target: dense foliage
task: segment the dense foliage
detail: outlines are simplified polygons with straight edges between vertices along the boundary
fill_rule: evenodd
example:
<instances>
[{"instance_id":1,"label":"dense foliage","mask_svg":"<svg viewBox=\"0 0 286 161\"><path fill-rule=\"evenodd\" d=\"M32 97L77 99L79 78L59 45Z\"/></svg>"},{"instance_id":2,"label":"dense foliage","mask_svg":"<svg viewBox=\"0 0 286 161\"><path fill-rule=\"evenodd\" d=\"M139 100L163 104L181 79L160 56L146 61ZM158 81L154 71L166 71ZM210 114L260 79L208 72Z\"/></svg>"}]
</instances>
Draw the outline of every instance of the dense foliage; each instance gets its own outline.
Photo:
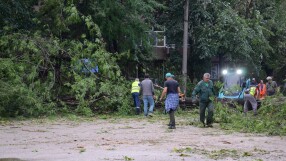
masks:
<instances>
[{"instance_id":1,"label":"dense foliage","mask_svg":"<svg viewBox=\"0 0 286 161\"><path fill-rule=\"evenodd\" d=\"M219 103L216 106L215 117L215 121L219 123L223 129L232 130L243 132L265 133L269 135L286 135L286 119L285 121L286 113L286 106L285 97L281 96L276 96L274 97L269 97L263 101L261 106L258 110L258 114L256 117L253 113L253 111L249 111L246 115L242 112L243 110L241 106L237 106L237 108L227 108L223 105Z\"/></svg>"},{"instance_id":2,"label":"dense foliage","mask_svg":"<svg viewBox=\"0 0 286 161\"><path fill-rule=\"evenodd\" d=\"M47 0L41 1L28 0L24 1L0 1L1 14L0 61L1 61L0 72L0 116L15 116L19 115L28 116L35 116L73 111L79 114L88 115L93 115L93 112L107 112L116 111L127 114L131 111L131 104L129 90L130 82L125 80L122 76L119 65L121 61L125 59L122 55L130 55L129 51L135 47L131 45L142 39L139 35L150 25L152 18L150 15L155 11L155 7L161 6L154 1L143 2L139 1L133 1L113 3L113 1L65 1ZM125 42L120 44L120 50L110 50L114 42ZM99 72L89 72L96 67ZM89 61L89 64L84 63L85 59ZM150 16L143 14L148 12ZM141 16L145 16L144 20Z\"/></svg>"},{"instance_id":3,"label":"dense foliage","mask_svg":"<svg viewBox=\"0 0 286 161\"><path fill-rule=\"evenodd\" d=\"M285 34L285 27L286 23L285 12L286 2L278 0L274 1L269 1L265 0L259 1L251 0L247 1L243 0L190 0L189 23L189 33L190 53L188 61L188 74L191 78L195 77L200 78L203 72L210 70L210 62L212 57L215 56L233 64L242 64L257 76L263 78L267 75L273 75L277 80L281 81L286 74L285 69L285 43L286 39ZM168 8L163 12L159 22L166 26L167 38L169 44L175 44L179 47L182 46L183 24L183 14L182 10L185 2L179 0L171 1L163 1ZM177 58L171 60L176 64L181 61L181 55L174 53Z\"/></svg>"},{"instance_id":4,"label":"dense foliage","mask_svg":"<svg viewBox=\"0 0 286 161\"><path fill-rule=\"evenodd\" d=\"M14 1L2 0L0 4L0 116L35 116L65 112L74 112L85 115L92 115L98 112L111 112L116 111L126 114L132 112L129 77L135 77L145 72L156 78L160 75L158 82L163 82L163 76L166 71L179 75L181 71L181 55L178 47L182 46L183 20L183 9L184 1L178 0L73 0L28 0ZM188 70L188 74L191 79L201 77L202 73L210 69L210 59L215 55L235 64L243 60L247 60L246 65L260 75L274 75L279 80L285 79L286 59L286 19L285 14L286 2L279 0L272 1L264 0L258 2L253 0L190 0L189 33L190 52ZM150 40L147 33L153 28L161 30L166 29L167 44L176 44L175 50L170 50L167 61L153 61ZM90 72L94 67L98 67L98 72ZM194 85L190 84L188 93ZM83 62L89 60L89 65Z\"/></svg>"}]
</instances>

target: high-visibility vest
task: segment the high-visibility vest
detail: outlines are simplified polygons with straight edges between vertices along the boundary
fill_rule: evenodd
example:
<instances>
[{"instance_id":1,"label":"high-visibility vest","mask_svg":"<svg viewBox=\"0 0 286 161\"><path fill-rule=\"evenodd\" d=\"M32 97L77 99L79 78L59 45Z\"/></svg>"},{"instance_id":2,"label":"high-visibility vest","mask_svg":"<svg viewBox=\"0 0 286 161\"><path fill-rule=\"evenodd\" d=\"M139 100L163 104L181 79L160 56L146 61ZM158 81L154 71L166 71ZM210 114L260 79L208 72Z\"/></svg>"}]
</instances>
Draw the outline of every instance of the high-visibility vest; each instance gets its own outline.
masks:
<instances>
[{"instance_id":1,"label":"high-visibility vest","mask_svg":"<svg viewBox=\"0 0 286 161\"><path fill-rule=\"evenodd\" d=\"M264 84L262 84L262 89L261 87L261 83L259 83L258 86L260 94L261 95L265 95L266 93L266 85Z\"/></svg>"},{"instance_id":2,"label":"high-visibility vest","mask_svg":"<svg viewBox=\"0 0 286 161\"><path fill-rule=\"evenodd\" d=\"M135 93L135 92L139 93L140 92L140 88L139 83L141 82L137 81L134 81L132 84L132 86L131 93Z\"/></svg>"},{"instance_id":3,"label":"high-visibility vest","mask_svg":"<svg viewBox=\"0 0 286 161\"><path fill-rule=\"evenodd\" d=\"M256 87L250 87L250 92L249 93L253 96L254 96L256 91Z\"/></svg>"}]
</instances>

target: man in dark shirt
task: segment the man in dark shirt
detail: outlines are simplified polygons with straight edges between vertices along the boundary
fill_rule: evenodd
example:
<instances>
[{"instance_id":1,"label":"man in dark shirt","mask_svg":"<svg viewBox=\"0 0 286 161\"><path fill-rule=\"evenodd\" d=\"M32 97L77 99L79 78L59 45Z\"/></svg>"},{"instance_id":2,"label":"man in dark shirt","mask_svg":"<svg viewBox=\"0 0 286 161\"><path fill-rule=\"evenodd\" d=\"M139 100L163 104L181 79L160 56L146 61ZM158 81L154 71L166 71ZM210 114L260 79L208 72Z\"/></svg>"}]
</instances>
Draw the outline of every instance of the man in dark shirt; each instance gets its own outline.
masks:
<instances>
[{"instance_id":1,"label":"man in dark shirt","mask_svg":"<svg viewBox=\"0 0 286 161\"><path fill-rule=\"evenodd\" d=\"M257 82L255 78L252 78L251 85L256 86L257 86L258 83Z\"/></svg>"},{"instance_id":2,"label":"man in dark shirt","mask_svg":"<svg viewBox=\"0 0 286 161\"><path fill-rule=\"evenodd\" d=\"M175 118L174 113L177 108L179 104L179 95L180 91L179 84L176 80L173 79L173 75L171 73L167 73L165 76L167 80L165 81L164 85L164 89L160 98L160 102L167 93L167 97L165 101L165 108L167 113L169 113L170 118L169 129L175 129Z\"/></svg>"},{"instance_id":3,"label":"man in dark shirt","mask_svg":"<svg viewBox=\"0 0 286 161\"><path fill-rule=\"evenodd\" d=\"M214 92L214 88L213 83L210 79L210 75L209 73L205 73L203 76L203 80L200 81L196 86L192 93L192 100L194 103L196 99L196 95L199 95L199 99L200 115L200 120L203 124L204 126L204 128L206 123L208 127L212 127L213 119L214 107L211 98L215 96ZM205 114L205 113L207 107L208 109L208 114L207 119L205 124Z\"/></svg>"}]
</instances>

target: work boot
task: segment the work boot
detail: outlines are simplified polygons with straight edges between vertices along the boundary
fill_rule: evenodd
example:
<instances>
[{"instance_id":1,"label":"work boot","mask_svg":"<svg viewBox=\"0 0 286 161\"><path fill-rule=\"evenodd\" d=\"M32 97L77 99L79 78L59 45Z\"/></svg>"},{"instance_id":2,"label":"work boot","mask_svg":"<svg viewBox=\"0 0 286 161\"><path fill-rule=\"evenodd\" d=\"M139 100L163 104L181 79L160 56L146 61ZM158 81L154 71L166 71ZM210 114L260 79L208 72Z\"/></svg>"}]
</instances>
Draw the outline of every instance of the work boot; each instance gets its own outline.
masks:
<instances>
[{"instance_id":1,"label":"work boot","mask_svg":"<svg viewBox=\"0 0 286 161\"><path fill-rule=\"evenodd\" d=\"M170 125L168 129L175 129L177 128L173 125L171 125L171 127Z\"/></svg>"},{"instance_id":2,"label":"work boot","mask_svg":"<svg viewBox=\"0 0 286 161\"><path fill-rule=\"evenodd\" d=\"M138 115L140 114L140 108L136 108L135 114Z\"/></svg>"},{"instance_id":3,"label":"work boot","mask_svg":"<svg viewBox=\"0 0 286 161\"><path fill-rule=\"evenodd\" d=\"M205 122L201 122L203 123L203 127L207 127L206 126Z\"/></svg>"}]
</instances>

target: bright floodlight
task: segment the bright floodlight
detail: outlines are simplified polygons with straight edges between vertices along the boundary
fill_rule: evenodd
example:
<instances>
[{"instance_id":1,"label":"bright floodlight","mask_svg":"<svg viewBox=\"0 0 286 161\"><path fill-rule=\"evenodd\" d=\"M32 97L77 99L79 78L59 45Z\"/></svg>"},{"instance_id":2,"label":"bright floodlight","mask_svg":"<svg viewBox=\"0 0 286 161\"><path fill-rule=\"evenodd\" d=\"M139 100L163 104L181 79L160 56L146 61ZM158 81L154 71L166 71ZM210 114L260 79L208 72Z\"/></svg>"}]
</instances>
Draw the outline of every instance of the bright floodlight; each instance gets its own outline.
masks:
<instances>
[{"instance_id":1,"label":"bright floodlight","mask_svg":"<svg viewBox=\"0 0 286 161\"><path fill-rule=\"evenodd\" d=\"M242 75L242 70L240 69L239 69L235 72L240 75L241 73Z\"/></svg>"},{"instance_id":2,"label":"bright floodlight","mask_svg":"<svg viewBox=\"0 0 286 161\"><path fill-rule=\"evenodd\" d=\"M227 70L223 70L222 72L224 76L225 75L227 74Z\"/></svg>"}]
</instances>

